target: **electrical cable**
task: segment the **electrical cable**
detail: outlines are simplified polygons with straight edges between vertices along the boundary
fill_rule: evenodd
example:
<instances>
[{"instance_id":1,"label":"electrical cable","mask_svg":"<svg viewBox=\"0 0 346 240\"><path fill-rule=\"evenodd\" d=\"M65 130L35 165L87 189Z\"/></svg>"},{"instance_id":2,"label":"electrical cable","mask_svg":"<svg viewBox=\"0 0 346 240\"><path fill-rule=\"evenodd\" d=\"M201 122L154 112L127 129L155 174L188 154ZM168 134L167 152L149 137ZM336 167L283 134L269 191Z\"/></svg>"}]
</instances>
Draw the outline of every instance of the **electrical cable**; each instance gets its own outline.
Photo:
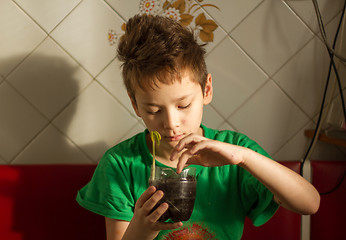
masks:
<instances>
[{"instance_id":1,"label":"electrical cable","mask_svg":"<svg viewBox=\"0 0 346 240\"><path fill-rule=\"evenodd\" d=\"M344 180L346 173L345 171L344 173L340 179L334 187L330 190L326 192L321 192L320 195L327 195L332 193L336 191L342 184Z\"/></svg>"},{"instance_id":2,"label":"electrical cable","mask_svg":"<svg viewBox=\"0 0 346 240\"><path fill-rule=\"evenodd\" d=\"M300 174L303 175L303 168L305 163L308 158L315 143L321 127L321 121L324 109L324 106L329 84L331 72L332 68L333 68L337 78L340 95L343 107L344 117L346 121L346 112L343 94L342 91L341 81L334 61L334 53L330 49L328 46L326 41L324 41L324 42L326 46L330 57L330 61L328 73L322 100L321 107L318 119L312 140L310 143L309 147L301 163L300 170ZM318 5L316 0L312 0L314 4L315 10L319 25L320 29L322 35L326 36L322 18L319 9ZM335 34L333 45L333 50L335 47L336 43L342 22L343 22L346 4L346 0L345 0L343 9L338 26L337 30Z\"/></svg>"},{"instance_id":3,"label":"electrical cable","mask_svg":"<svg viewBox=\"0 0 346 240\"><path fill-rule=\"evenodd\" d=\"M330 45L327 39L327 37L324 31L322 31L322 27L320 26L323 26L321 14L320 14L318 5L317 0L312 0L315 10L315 11L317 15L318 24L321 34L323 40L329 51L333 53L334 56L338 58L344 62L346 62L346 57L343 56L335 51L334 46L333 47L331 46Z\"/></svg>"},{"instance_id":4,"label":"electrical cable","mask_svg":"<svg viewBox=\"0 0 346 240\"><path fill-rule=\"evenodd\" d=\"M334 55L336 56L334 51L337 39L337 35L335 36L332 49L331 47L330 49L326 36L326 34L322 18L317 1L313 0L314 5L316 13L318 17L318 21L320 30L321 31L321 35L324 36L324 42L330 56L331 61L334 71L336 75L339 91L340 97L341 97L342 107L344 115L344 120L346 124L346 109L344 97L340 78L334 59ZM338 26L338 30L337 31L339 32L341 24L343 23L346 4L346 1L344 1L343 11L342 12Z\"/></svg>"},{"instance_id":5,"label":"electrical cable","mask_svg":"<svg viewBox=\"0 0 346 240\"><path fill-rule=\"evenodd\" d=\"M319 116L313 138L307 151L302 162L300 172L302 176L303 172L303 169L305 161L307 160L310 153L317 139L318 134L319 136L319 131L321 127L321 120L323 113L325 101L326 96L329 84L330 77L332 65L336 73L336 77L338 78L337 70L338 69L334 68L335 64L333 64L333 55L329 50L331 60L330 64L326 84L322 101L321 108ZM337 38L343 18L345 10L346 0L345 2L344 9L341 16L337 31L336 32L334 40L333 47L335 47L336 42ZM319 22L323 23L317 7L316 15L319 16ZM324 33L325 35L323 24L321 28Z\"/></svg>"},{"instance_id":6,"label":"electrical cable","mask_svg":"<svg viewBox=\"0 0 346 240\"><path fill-rule=\"evenodd\" d=\"M327 100L328 105L324 108L327 112L324 115L324 117L322 113L321 117L323 116L322 120L321 121L317 126L314 132L315 137L314 138L313 142L312 142L310 147L306 154L304 159L310 159L310 155L312 154L314 148L317 141L317 136L319 136L320 131L323 124L329 113L333 97L335 92L335 88L336 86L339 82L337 79L336 75L334 78L334 81L333 88L331 91L328 101ZM341 34L341 36L344 36L345 22L345 18L342 19ZM339 45L339 49L342 49L342 40ZM339 92L340 90L340 83L339 85ZM342 99L343 101L343 97L342 95ZM330 77L329 74L328 77Z\"/></svg>"}]
</instances>

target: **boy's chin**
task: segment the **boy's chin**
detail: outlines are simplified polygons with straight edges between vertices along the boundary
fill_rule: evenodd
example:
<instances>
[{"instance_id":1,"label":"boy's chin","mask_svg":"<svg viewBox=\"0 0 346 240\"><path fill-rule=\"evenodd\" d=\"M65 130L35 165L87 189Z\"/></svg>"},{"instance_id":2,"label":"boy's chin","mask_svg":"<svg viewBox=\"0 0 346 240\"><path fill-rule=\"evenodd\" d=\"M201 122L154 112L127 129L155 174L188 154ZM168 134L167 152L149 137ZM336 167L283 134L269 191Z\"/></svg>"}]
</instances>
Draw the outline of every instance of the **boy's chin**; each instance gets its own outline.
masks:
<instances>
[{"instance_id":1,"label":"boy's chin","mask_svg":"<svg viewBox=\"0 0 346 240\"><path fill-rule=\"evenodd\" d=\"M178 141L165 141L164 143L168 148L172 148L172 149L176 147L176 145L180 142Z\"/></svg>"}]
</instances>

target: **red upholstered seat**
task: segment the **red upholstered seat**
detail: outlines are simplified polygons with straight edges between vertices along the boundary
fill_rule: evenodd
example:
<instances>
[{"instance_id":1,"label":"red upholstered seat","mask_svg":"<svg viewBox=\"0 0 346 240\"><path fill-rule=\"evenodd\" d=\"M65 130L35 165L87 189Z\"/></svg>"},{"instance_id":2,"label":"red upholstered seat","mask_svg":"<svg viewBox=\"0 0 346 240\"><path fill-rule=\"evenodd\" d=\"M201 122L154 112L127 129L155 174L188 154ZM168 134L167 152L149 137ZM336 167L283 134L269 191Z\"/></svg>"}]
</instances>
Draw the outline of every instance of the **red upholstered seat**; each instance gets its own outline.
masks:
<instances>
[{"instance_id":1,"label":"red upholstered seat","mask_svg":"<svg viewBox=\"0 0 346 240\"><path fill-rule=\"evenodd\" d=\"M345 221L346 213L346 184L345 180L346 166L346 161L311 161L312 171L312 182L313 184L321 194L321 200L320 207L317 213L311 216L311 240L340 239L346 239L346 233Z\"/></svg>"},{"instance_id":2,"label":"red upholstered seat","mask_svg":"<svg viewBox=\"0 0 346 240\"><path fill-rule=\"evenodd\" d=\"M245 221L244 231L242 239L247 240L259 239L272 240L297 240L301 238L301 216L298 214L289 211L281 207L280 207L272 218L268 222L261 226L257 227L253 226L250 220L247 217ZM281 162L282 164L298 173L300 170L300 162L296 161L288 161L286 162Z\"/></svg>"},{"instance_id":3,"label":"red upholstered seat","mask_svg":"<svg viewBox=\"0 0 346 240\"><path fill-rule=\"evenodd\" d=\"M105 239L104 218L100 216L87 211L78 205L75 200L77 190L87 183L90 179L95 168L95 165L41 165L19 166L7 166L1 165L0 171L0 240L46 240L48 239L65 240Z\"/></svg>"},{"instance_id":4,"label":"red upholstered seat","mask_svg":"<svg viewBox=\"0 0 346 240\"><path fill-rule=\"evenodd\" d=\"M96 240L105 239L105 230L103 217L85 210L76 203L75 199L77 191L89 181L96 166L92 165L24 165L12 166L0 165L0 240ZM281 208L269 222L262 226L257 228L253 227L248 219L245 228L244 239L278 239L282 240L287 239L299 239L300 233L300 216ZM299 172L299 162L287 162L283 164Z\"/></svg>"}]
</instances>

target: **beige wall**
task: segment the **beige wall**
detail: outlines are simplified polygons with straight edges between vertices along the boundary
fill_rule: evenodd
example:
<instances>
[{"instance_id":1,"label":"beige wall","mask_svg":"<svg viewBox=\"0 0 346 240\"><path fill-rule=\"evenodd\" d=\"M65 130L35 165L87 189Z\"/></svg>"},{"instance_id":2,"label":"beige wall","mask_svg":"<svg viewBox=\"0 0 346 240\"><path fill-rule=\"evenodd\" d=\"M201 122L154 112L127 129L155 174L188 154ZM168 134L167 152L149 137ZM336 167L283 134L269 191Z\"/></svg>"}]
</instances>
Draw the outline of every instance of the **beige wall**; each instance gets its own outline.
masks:
<instances>
[{"instance_id":1,"label":"beige wall","mask_svg":"<svg viewBox=\"0 0 346 240\"><path fill-rule=\"evenodd\" d=\"M20 0L1 0L0 5L0 164L73 163L96 163L107 148L143 129L143 124L134 114L122 85L118 62L115 58L116 41L110 42L108 38L109 33L117 37L122 33L121 26L129 17L140 12L140 1L100 0L38 0L34 1ZM314 127L318 112L329 62L327 53L318 34L318 29L311 1L247 0L238 1L206 0L197 3L204 6L193 5L194 1L187 1L185 9L177 9L172 5L171 13L179 14L193 6L189 14L194 18L190 27L197 27L194 20L201 14L219 26L213 31L209 31L209 41L207 59L208 69L213 75L215 97L211 105L206 107L203 123L212 128L230 129L242 132L255 140L275 158L281 160L301 160L309 142L304 136L304 129ZM319 0L329 39L333 38L344 0ZM345 159L346 149L323 143L318 143L313 154L314 159ZM340 64L340 75L345 79L345 64ZM162 1L157 1L157 13L162 13Z\"/></svg>"}]
</instances>

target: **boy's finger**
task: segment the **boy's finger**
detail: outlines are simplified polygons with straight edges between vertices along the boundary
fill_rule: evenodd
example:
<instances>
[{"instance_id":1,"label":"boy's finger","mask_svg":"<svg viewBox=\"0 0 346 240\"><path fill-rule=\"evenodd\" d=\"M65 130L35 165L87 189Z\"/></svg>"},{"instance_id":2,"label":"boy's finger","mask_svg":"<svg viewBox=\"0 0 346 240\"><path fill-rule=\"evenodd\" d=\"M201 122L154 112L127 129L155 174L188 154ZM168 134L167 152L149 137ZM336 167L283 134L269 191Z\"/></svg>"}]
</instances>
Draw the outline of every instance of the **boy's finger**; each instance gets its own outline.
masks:
<instances>
[{"instance_id":1,"label":"boy's finger","mask_svg":"<svg viewBox=\"0 0 346 240\"><path fill-rule=\"evenodd\" d=\"M185 149L190 149L203 140L198 135L194 134L191 134L187 136L179 141L179 142L173 150L170 157L170 160L174 161L178 157L178 153L184 150Z\"/></svg>"},{"instance_id":2,"label":"boy's finger","mask_svg":"<svg viewBox=\"0 0 346 240\"><path fill-rule=\"evenodd\" d=\"M156 224L158 224L157 226L159 230L170 230L178 228L183 226L183 223L182 222L170 223L163 223L159 222Z\"/></svg>"},{"instance_id":3,"label":"boy's finger","mask_svg":"<svg viewBox=\"0 0 346 240\"><path fill-rule=\"evenodd\" d=\"M189 158L193 157L192 156L188 151L184 151L186 152L182 153L180 157L178 162L176 171L178 174L182 171L185 166L186 168L186 163L188 162Z\"/></svg>"},{"instance_id":4,"label":"boy's finger","mask_svg":"<svg viewBox=\"0 0 346 240\"><path fill-rule=\"evenodd\" d=\"M164 194L163 191L159 190L152 194L151 197L143 204L142 209L143 209L145 214L148 215L162 198Z\"/></svg>"},{"instance_id":5,"label":"boy's finger","mask_svg":"<svg viewBox=\"0 0 346 240\"><path fill-rule=\"evenodd\" d=\"M143 206L151 196L155 193L156 189L154 186L150 186L150 187L145 190L147 191L144 191L142 195L138 198L136 205L137 207L142 208Z\"/></svg>"},{"instance_id":6,"label":"boy's finger","mask_svg":"<svg viewBox=\"0 0 346 240\"><path fill-rule=\"evenodd\" d=\"M185 143L181 141L183 141L182 139L175 147L172 152L170 158L170 160L174 161L178 157L178 153L182 151L185 147Z\"/></svg>"},{"instance_id":7,"label":"boy's finger","mask_svg":"<svg viewBox=\"0 0 346 240\"><path fill-rule=\"evenodd\" d=\"M150 218L152 222L157 222L162 215L168 210L169 206L167 203L163 203L158 207L150 214L149 218Z\"/></svg>"}]
</instances>

